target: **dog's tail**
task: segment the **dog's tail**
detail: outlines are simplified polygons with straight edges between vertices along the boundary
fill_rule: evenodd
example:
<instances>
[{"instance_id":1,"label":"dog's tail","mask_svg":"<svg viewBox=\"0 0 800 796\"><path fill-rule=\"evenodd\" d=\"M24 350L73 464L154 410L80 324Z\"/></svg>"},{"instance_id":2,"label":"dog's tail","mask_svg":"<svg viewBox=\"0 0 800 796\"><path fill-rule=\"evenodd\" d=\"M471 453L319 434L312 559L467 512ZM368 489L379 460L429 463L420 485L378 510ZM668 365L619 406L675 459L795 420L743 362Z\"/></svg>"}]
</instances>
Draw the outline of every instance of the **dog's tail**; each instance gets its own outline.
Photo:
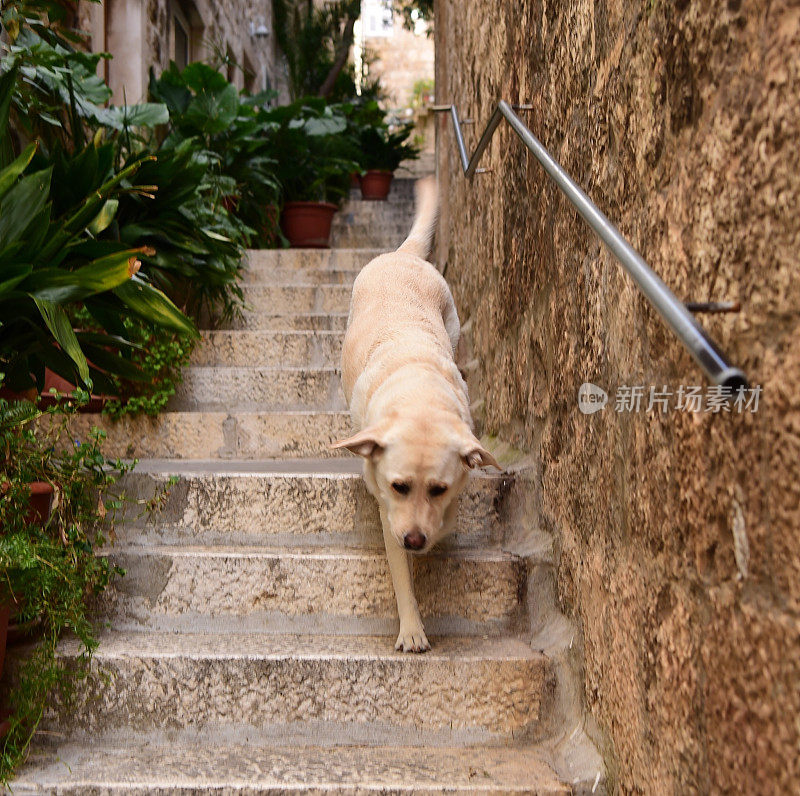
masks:
<instances>
[{"instance_id":1,"label":"dog's tail","mask_svg":"<svg viewBox=\"0 0 800 796\"><path fill-rule=\"evenodd\" d=\"M416 200L416 216L408 237L398 248L398 252L407 252L426 260L429 254L438 214L438 187L435 177L429 176L417 181L415 186Z\"/></svg>"}]
</instances>

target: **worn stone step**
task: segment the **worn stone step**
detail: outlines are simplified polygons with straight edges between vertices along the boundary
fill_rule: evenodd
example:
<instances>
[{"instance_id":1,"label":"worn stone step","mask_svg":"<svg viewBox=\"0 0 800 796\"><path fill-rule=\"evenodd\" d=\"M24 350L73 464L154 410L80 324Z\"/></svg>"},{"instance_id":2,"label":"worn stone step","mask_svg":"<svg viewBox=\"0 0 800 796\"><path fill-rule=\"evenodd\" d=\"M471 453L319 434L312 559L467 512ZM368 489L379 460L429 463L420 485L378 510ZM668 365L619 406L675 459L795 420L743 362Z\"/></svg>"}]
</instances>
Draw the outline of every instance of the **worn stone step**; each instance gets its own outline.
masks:
<instances>
[{"instance_id":1,"label":"worn stone step","mask_svg":"<svg viewBox=\"0 0 800 796\"><path fill-rule=\"evenodd\" d=\"M383 225L374 223L353 222L348 224L334 225L331 231L331 245L335 247L351 247L382 248L386 250L393 250L399 247L408 235L410 224Z\"/></svg>"},{"instance_id":2,"label":"worn stone step","mask_svg":"<svg viewBox=\"0 0 800 796\"><path fill-rule=\"evenodd\" d=\"M328 636L237 633L233 622L229 633L208 634L144 632L102 632L88 678L77 683L73 702L67 708L54 699L42 724L42 731L68 733L74 739L92 739L105 732L169 732L188 730L218 738L239 732L255 745L299 735L329 734L340 742L366 735L376 742L401 743L404 736L417 733L433 742L478 742L526 731L534 735L548 718L555 694L555 667L551 658L519 639L458 636L430 638L433 650L423 655L394 652L394 636ZM65 640L58 651L66 666L81 652L77 641Z\"/></svg>"},{"instance_id":3,"label":"worn stone step","mask_svg":"<svg viewBox=\"0 0 800 796\"><path fill-rule=\"evenodd\" d=\"M537 747L471 746L420 749L416 746L263 746L232 743L201 745L189 737L165 742L120 743L99 738L90 745L71 743L34 749L13 785L15 796L56 792L61 796L83 796L102 793L108 796L142 796L146 794L177 794L181 796L203 796L216 793L243 796L296 792L318 795L334 793L360 794L373 793L422 794L464 792L484 794L535 794L539 796L556 796L573 792L559 778L548 761L548 750Z\"/></svg>"},{"instance_id":4,"label":"worn stone step","mask_svg":"<svg viewBox=\"0 0 800 796\"><path fill-rule=\"evenodd\" d=\"M195 349L192 356L192 364L201 366L268 367L290 366L295 367L339 367L343 337L342 332L316 332L302 331L284 332L268 331L204 331L202 341Z\"/></svg>"},{"instance_id":5,"label":"worn stone step","mask_svg":"<svg viewBox=\"0 0 800 796\"><path fill-rule=\"evenodd\" d=\"M250 267L243 275L244 284L256 285L265 284L284 286L290 285L319 284L344 285L351 286L361 269L336 270L308 268L304 269L296 268Z\"/></svg>"},{"instance_id":6,"label":"worn stone step","mask_svg":"<svg viewBox=\"0 0 800 796\"><path fill-rule=\"evenodd\" d=\"M386 200L365 200L359 192L351 193L349 198L343 204L334 216L334 223L345 223L350 220L357 219L377 218L389 221L404 222L410 226L414 216L415 202L413 191L404 195L394 189L394 184Z\"/></svg>"},{"instance_id":7,"label":"worn stone step","mask_svg":"<svg viewBox=\"0 0 800 796\"><path fill-rule=\"evenodd\" d=\"M290 314L320 312L335 313L345 313L349 311L351 289L349 285L314 284L306 285L276 285L248 284L243 287L246 308L252 312L275 314Z\"/></svg>"},{"instance_id":8,"label":"worn stone step","mask_svg":"<svg viewBox=\"0 0 800 796\"><path fill-rule=\"evenodd\" d=\"M296 330L345 332L348 316L347 312L332 313L320 312L294 313L260 312L244 311L241 316L229 320L221 327L228 330L265 330L288 331Z\"/></svg>"},{"instance_id":9,"label":"worn stone step","mask_svg":"<svg viewBox=\"0 0 800 796\"><path fill-rule=\"evenodd\" d=\"M401 205L385 203L377 202L361 202L352 205L350 209L341 210L334 218L331 230L332 236L347 230L357 229L370 231L376 239L383 235L385 240L389 236L400 234L407 236L414 218L413 207L411 203ZM362 246L349 246L341 248L386 248L386 246L366 244Z\"/></svg>"},{"instance_id":10,"label":"worn stone step","mask_svg":"<svg viewBox=\"0 0 800 796\"><path fill-rule=\"evenodd\" d=\"M231 547L149 546L113 548L107 554L127 573L105 597L105 610L115 629L144 627L176 631L228 632L234 619L238 628L253 632L352 633L397 633L397 608L384 549ZM428 633L495 633L519 628L526 581L526 566L522 559L499 550L454 550L413 558L416 594Z\"/></svg>"},{"instance_id":11,"label":"worn stone step","mask_svg":"<svg viewBox=\"0 0 800 796\"><path fill-rule=\"evenodd\" d=\"M218 411L316 410L338 411L346 408L339 372L337 368L281 367L217 367L191 366L184 369L182 381L168 405L168 411L194 411L199 410Z\"/></svg>"},{"instance_id":12,"label":"worn stone step","mask_svg":"<svg viewBox=\"0 0 800 796\"><path fill-rule=\"evenodd\" d=\"M359 271L366 263L387 250L379 248L370 249L358 248L339 248L337 249L272 249L248 250L246 254L247 266L245 273L260 271L267 273L274 269L292 270L301 273L305 270L332 271Z\"/></svg>"},{"instance_id":13,"label":"worn stone step","mask_svg":"<svg viewBox=\"0 0 800 796\"><path fill-rule=\"evenodd\" d=\"M69 427L73 439L86 440L93 427L101 428L107 434L102 450L111 458L224 459L265 460L302 457L335 458L351 457L350 452L330 449L330 443L350 435L351 428L349 412L340 411L324 411L248 412L236 413L199 411L195 412L165 412L155 418L144 416L134 417L126 416L117 421L97 414L79 414L70 418Z\"/></svg>"},{"instance_id":14,"label":"worn stone step","mask_svg":"<svg viewBox=\"0 0 800 796\"><path fill-rule=\"evenodd\" d=\"M164 488L174 475L179 479L160 503L160 512L150 520L126 523L117 530L120 542L177 544L366 545L381 546L382 535L376 502L366 489L361 473L361 460L352 455L348 458L320 460L288 460L268 462L226 461L191 462L144 460L124 481L125 490L132 499L147 501ZM455 531L448 544L475 547L499 543L510 529L510 519L503 514L503 499L513 486L511 476L472 475L460 497Z\"/></svg>"}]
</instances>

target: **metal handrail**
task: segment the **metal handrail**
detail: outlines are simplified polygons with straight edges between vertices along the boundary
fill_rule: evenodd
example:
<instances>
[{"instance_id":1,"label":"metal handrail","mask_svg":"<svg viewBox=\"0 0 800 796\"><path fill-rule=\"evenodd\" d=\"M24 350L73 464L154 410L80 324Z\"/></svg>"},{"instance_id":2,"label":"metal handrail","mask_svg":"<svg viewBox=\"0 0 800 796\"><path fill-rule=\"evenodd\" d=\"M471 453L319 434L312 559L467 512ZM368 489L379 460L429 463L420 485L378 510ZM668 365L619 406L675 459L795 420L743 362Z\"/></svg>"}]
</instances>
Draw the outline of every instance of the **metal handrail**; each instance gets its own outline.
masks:
<instances>
[{"instance_id":1,"label":"metal handrail","mask_svg":"<svg viewBox=\"0 0 800 796\"><path fill-rule=\"evenodd\" d=\"M464 173L467 178L486 170L478 169L477 165L500 122L505 118L524 144L533 154L548 174L634 280L656 311L684 345L711 382L734 390L748 385L744 372L729 363L723 353L682 303L608 219L555 160L513 110L530 110L531 106L512 106L501 99L486 127L472 156L468 158L457 109L454 104L431 106L433 111L450 113L458 151Z\"/></svg>"}]
</instances>

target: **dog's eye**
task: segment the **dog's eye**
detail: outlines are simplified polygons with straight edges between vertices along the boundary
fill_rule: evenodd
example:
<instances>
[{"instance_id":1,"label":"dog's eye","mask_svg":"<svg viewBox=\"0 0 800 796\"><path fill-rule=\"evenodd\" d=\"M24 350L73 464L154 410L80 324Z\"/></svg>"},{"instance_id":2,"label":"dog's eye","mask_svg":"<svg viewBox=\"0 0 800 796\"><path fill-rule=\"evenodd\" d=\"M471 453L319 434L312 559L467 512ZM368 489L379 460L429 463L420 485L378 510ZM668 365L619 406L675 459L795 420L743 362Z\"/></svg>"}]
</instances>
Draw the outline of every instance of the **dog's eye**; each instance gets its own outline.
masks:
<instances>
[{"instance_id":1,"label":"dog's eye","mask_svg":"<svg viewBox=\"0 0 800 796\"><path fill-rule=\"evenodd\" d=\"M410 491L410 484L403 482L396 481L391 484L394 491L401 495L407 495Z\"/></svg>"},{"instance_id":2,"label":"dog's eye","mask_svg":"<svg viewBox=\"0 0 800 796\"><path fill-rule=\"evenodd\" d=\"M436 484L429 487L429 495L432 497L437 497L443 495L447 490L447 485Z\"/></svg>"}]
</instances>

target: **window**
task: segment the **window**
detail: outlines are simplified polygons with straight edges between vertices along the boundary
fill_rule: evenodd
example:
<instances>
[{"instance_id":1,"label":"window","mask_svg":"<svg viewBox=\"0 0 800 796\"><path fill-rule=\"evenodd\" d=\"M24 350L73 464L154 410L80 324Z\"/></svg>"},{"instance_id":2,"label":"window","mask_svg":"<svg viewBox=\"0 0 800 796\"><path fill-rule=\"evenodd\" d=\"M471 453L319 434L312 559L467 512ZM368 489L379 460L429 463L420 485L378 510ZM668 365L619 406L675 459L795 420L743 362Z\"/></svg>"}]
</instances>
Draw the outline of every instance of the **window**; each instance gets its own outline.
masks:
<instances>
[{"instance_id":1,"label":"window","mask_svg":"<svg viewBox=\"0 0 800 796\"><path fill-rule=\"evenodd\" d=\"M365 37L388 37L392 35L393 31L393 14L391 4L391 0L363 0L362 5L362 17L364 33Z\"/></svg>"},{"instance_id":2,"label":"window","mask_svg":"<svg viewBox=\"0 0 800 796\"><path fill-rule=\"evenodd\" d=\"M245 91L252 94L256 91L257 80L256 69L246 51L243 55L244 87Z\"/></svg>"},{"instance_id":3,"label":"window","mask_svg":"<svg viewBox=\"0 0 800 796\"><path fill-rule=\"evenodd\" d=\"M182 2L178 0L172 0L169 4L169 20L171 27L169 40L170 48L170 59L174 61L179 69L183 69L188 63L202 58L202 54L199 50L199 44L202 39L203 31L202 21L193 3L189 0Z\"/></svg>"},{"instance_id":4,"label":"window","mask_svg":"<svg viewBox=\"0 0 800 796\"><path fill-rule=\"evenodd\" d=\"M180 18L176 14L173 18L174 42L174 60L179 69L184 69L190 61L190 41L189 32L184 25Z\"/></svg>"}]
</instances>

